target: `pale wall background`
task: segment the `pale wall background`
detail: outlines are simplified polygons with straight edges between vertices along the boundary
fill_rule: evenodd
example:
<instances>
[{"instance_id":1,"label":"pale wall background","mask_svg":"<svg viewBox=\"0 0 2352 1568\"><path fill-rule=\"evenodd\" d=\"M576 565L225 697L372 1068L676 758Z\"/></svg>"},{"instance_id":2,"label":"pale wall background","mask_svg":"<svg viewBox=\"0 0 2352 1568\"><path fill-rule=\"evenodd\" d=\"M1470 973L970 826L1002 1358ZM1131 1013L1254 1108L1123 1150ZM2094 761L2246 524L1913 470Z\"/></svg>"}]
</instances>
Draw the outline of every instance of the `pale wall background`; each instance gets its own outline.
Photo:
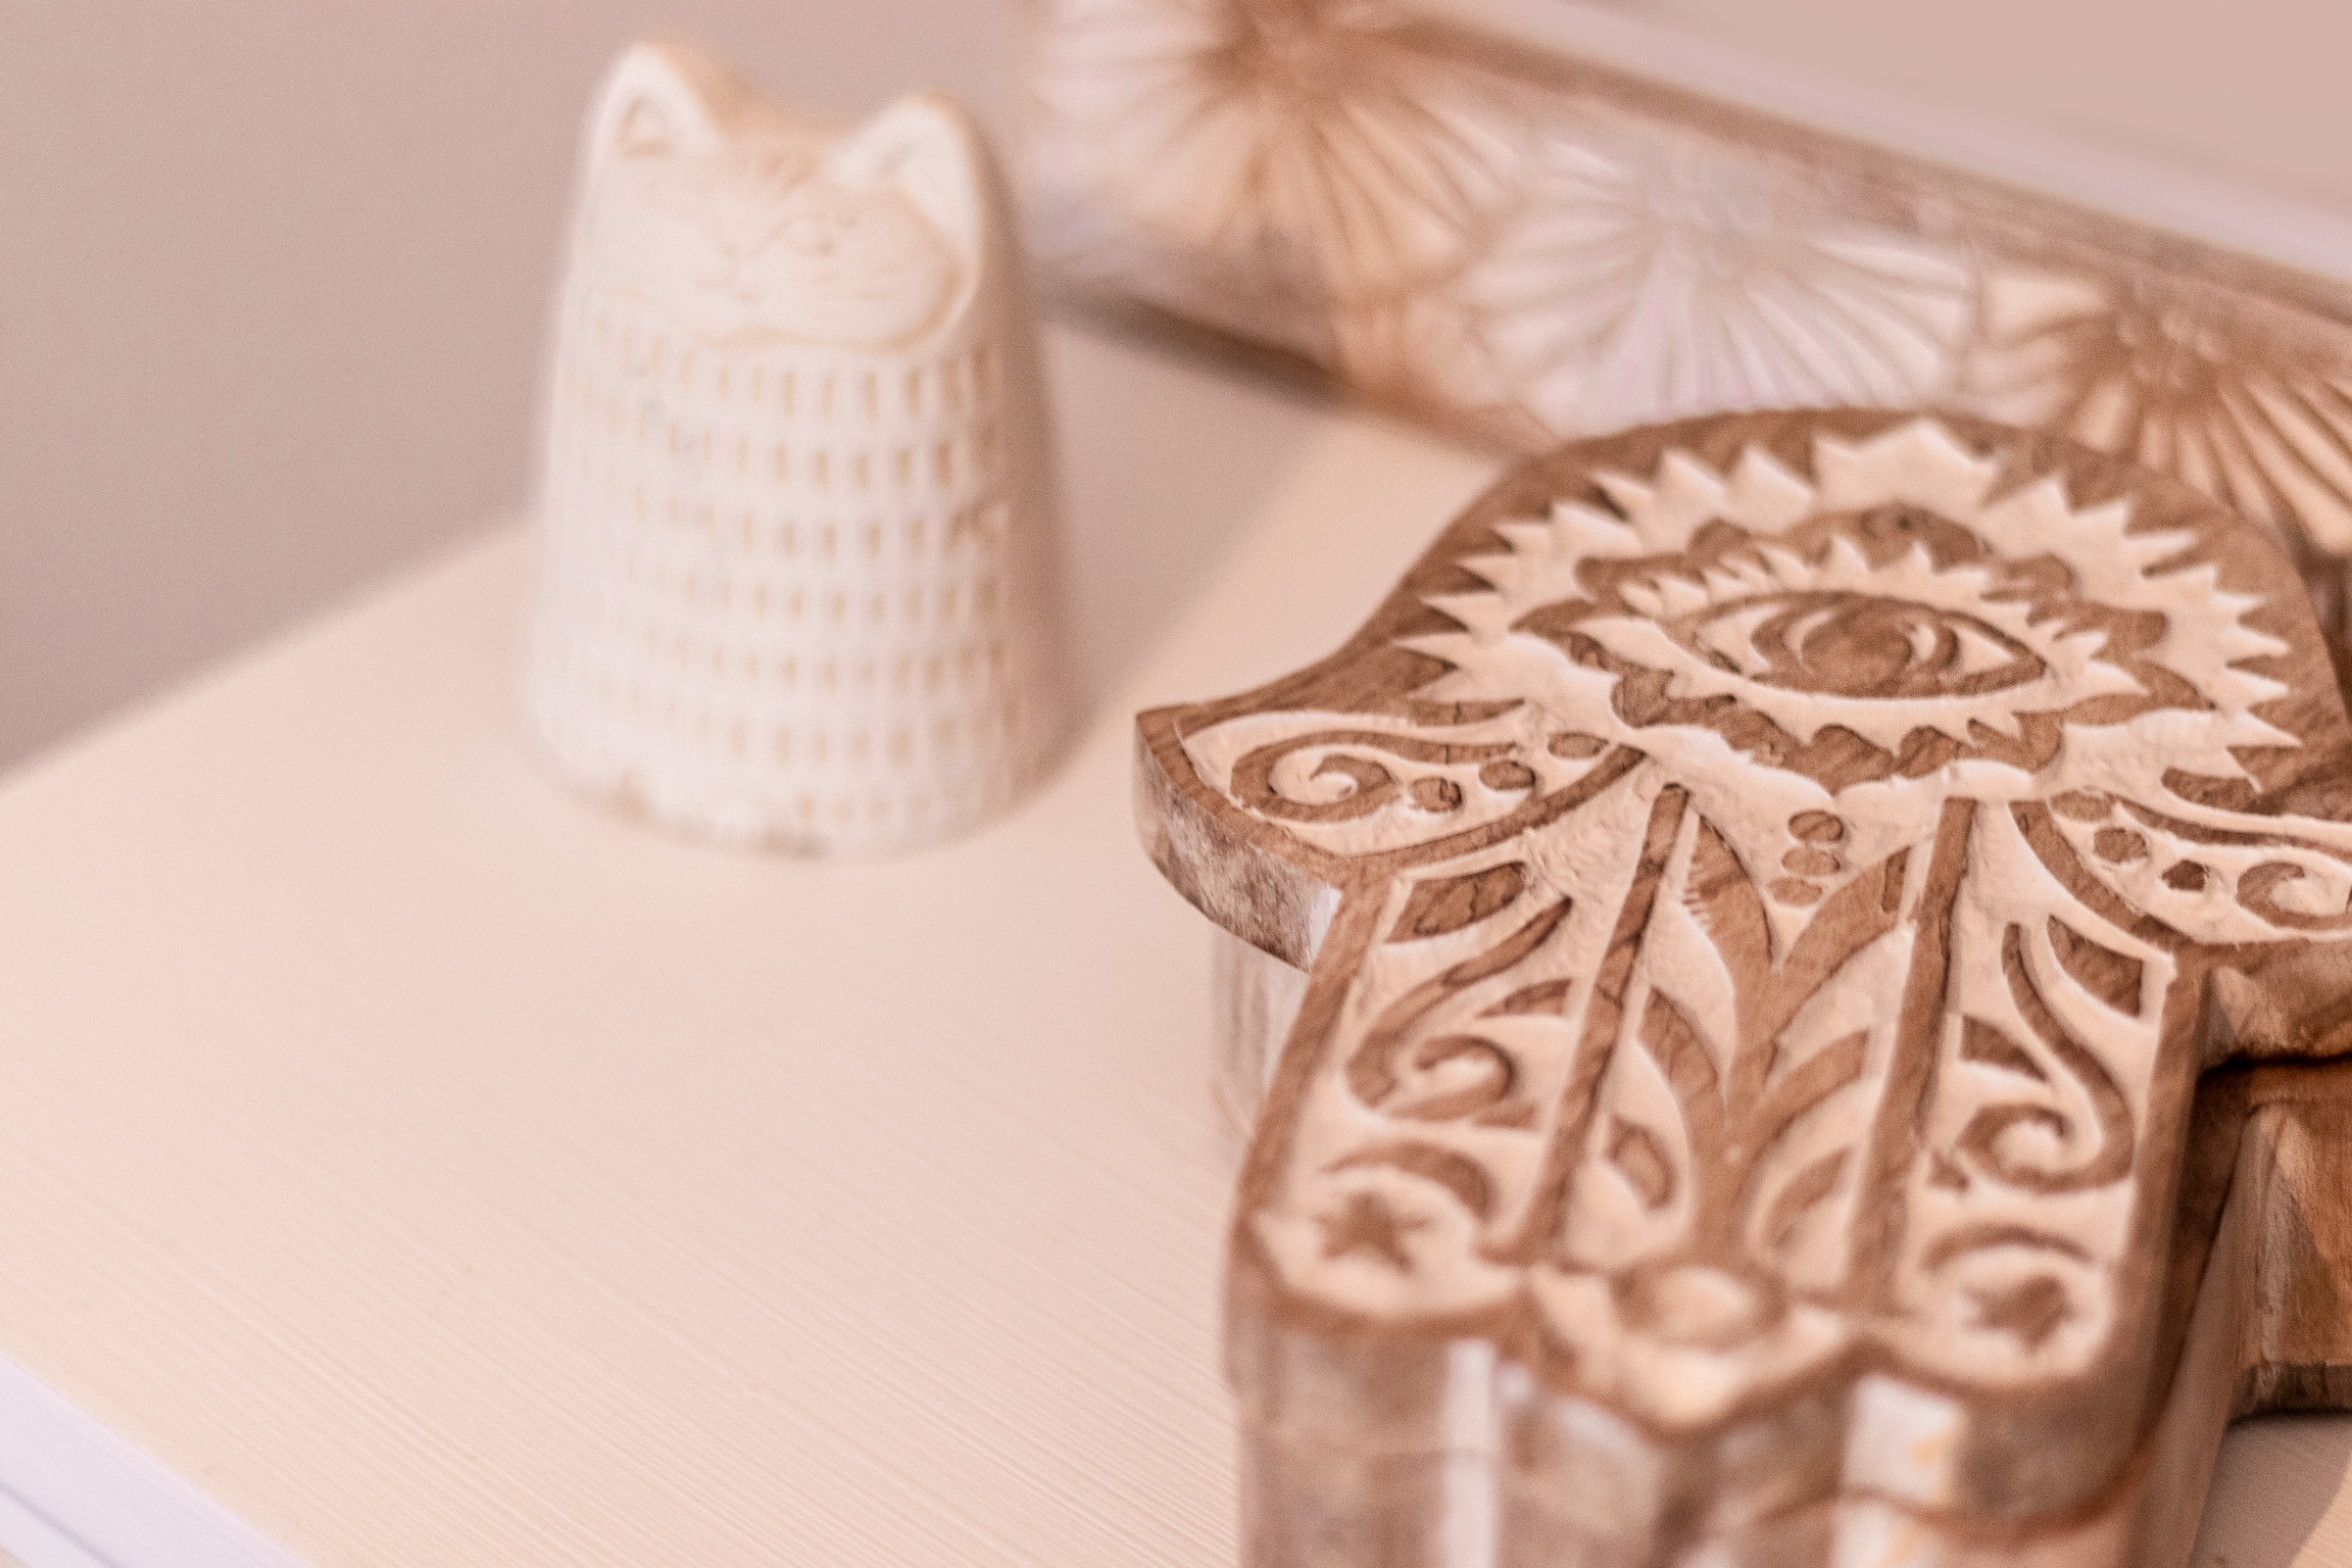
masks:
<instances>
[{"instance_id":1,"label":"pale wall background","mask_svg":"<svg viewBox=\"0 0 2352 1568\"><path fill-rule=\"evenodd\" d=\"M701 34L779 94L852 114L911 86L947 86L1002 123L1012 106L1014 0L0 0L0 766L516 508L524 494L542 322L580 110L604 63L630 36L662 28ZM1945 6L1867 0L1629 0L1618 8L1882 88L2352 211L2352 97L2338 83L2352 51L2352 7L2341 0L2234 0L2196 7L2132 0L1980 0Z\"/></svg>"},{"instance_id":2,"label":"pale wall background","mask_svg":"<svg viewBox=\"0 0 2352 1568\"><path fill-rule=\"evenodd\" d=\"M1617 7L1764 56L1970 112L1990 122L2028 126L2280 195L2352 212L2352 93L2344 86L2352 55L2352 4L2344 0L1648 0Z\"/></svg>"},{"instance_id":3,"label":"pale wall background","mask_svg":"<svg viewBox=\"0 0 2352 1568\"><path fill-rule=\"evenodd\" d=\"M601 72L623 43L650 30L702 36L776 91L821 109L857 113L914 83L949 87L1001 114L1012 69L1008 7L947 0L0 0L0 764L515 508L524 495L543 322L581 114Z\"/></svg>"}]
</instances>

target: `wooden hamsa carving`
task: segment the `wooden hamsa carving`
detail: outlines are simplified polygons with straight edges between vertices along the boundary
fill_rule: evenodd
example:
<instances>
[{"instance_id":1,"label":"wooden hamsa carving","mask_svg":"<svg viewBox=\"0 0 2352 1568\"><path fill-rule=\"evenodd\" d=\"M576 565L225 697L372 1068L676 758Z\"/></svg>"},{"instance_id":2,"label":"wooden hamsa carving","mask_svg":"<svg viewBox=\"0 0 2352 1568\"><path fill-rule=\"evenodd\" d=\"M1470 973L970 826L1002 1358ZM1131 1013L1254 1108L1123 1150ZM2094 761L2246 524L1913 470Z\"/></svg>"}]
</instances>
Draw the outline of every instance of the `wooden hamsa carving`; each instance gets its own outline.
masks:
<instances>
[{"instance_id":1,"label":"wooden hamsa carving","mask_svg":"<svg viewBox=\"0 0 2352 1568\"><path fill-rule=\"evenodd\" d=\"M2332 1399L2333 1295L2294 1289L2335 1246L2324 1213L2297 1218L2308 1258L2262 1241L2324 1183L2287 1122L2333 1114L2331 1055L2352 1037L2352 731L2298 580L2262 535L2186 489L2055 438L1968 419L1845 411L1713 416L1577 445L1516 470L1452 525L1347 648L1250 695L1142 715L1139 797L1147 845L1176 886L1240 939L1309 973L1246 1167L1232 1246L1228 1361L1244 1412L1250 1560L1289 1564L2153 1564L2185 1557L2221 1428L2235 1409Z\"/></svg>"}]
</instances>

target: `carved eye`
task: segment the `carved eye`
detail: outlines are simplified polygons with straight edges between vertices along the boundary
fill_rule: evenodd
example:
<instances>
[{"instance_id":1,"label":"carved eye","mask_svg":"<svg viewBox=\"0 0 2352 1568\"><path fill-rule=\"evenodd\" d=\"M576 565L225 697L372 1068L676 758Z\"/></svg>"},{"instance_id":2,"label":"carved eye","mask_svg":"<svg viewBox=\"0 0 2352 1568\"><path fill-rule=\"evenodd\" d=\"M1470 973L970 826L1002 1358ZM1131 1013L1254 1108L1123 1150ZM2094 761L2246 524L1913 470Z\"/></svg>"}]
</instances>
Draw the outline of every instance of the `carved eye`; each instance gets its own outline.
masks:
<instances>
[{"instance_id":1,"label":"carved eye","mask_svg":"<svg viewBox=\"0 0 2352 1568\"><path fill-rule=\"evenodd\" d=\"M1853 698L1919 698L1980 694L2033 681L2047 667L2037 656L1998 630L1967 612L1896 598L1847 593L1786 593L1719 605L1664 622L1666 632L1717 665L1758 681L1807 692Z\"/></svg>"}]
</instances>

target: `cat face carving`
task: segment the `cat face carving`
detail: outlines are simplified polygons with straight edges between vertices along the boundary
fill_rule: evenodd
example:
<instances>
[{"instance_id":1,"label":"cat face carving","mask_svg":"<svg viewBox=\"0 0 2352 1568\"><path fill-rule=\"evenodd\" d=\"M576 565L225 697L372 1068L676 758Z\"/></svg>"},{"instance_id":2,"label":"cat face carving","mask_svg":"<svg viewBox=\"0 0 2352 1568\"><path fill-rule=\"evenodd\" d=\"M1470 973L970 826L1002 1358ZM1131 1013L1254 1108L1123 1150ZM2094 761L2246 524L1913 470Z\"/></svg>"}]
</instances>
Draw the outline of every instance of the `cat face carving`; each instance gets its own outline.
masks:
<instances>
[{"instance_id":1,"label":"cat face carving","mask_svg":"<svg viewBox=\"0 0 2352 1568\"><path fill-rule=\"evenodd\" d=\"M765 100L714 60L684 44L651 44L623 56L591 113L568 264L559 299L538 513L541 550L525 681L529 717L548 758L571 780L694 835L815 854L876 853L960 830L1007 804L1040 768L1070 709L1059 640L1054 525L1042 379L1007 202L979 129L951 100L910 97L849 129Z\"/></svg>"},{"instance_id":2,"label":"cat face carving","mask_svg":"<svg viewBox=\"0 0 2352 1568\"><path fill-rule=\"evenodd\" d=\"M972 180L958 129L920 99L885 114L846 136L723 86L703 86L666 52L649 48L630 57L609 90L609 102L595 122L574 259L583 286L623 289L671 311L689 330L711 340L750 343L780 336L814 343L879 347L906 341L940 320L975 269L970 204L950 194Z\"/></svg>"}]
</instances>

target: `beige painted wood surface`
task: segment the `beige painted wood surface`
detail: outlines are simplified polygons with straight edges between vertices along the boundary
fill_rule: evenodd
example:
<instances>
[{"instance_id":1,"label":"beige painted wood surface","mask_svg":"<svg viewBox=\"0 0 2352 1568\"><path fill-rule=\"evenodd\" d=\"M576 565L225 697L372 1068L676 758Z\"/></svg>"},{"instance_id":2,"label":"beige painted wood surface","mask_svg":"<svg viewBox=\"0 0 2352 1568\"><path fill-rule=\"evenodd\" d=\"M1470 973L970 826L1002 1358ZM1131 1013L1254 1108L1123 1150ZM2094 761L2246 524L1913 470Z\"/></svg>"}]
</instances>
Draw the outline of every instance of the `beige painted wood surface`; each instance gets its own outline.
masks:
<instances>
[{"instance_id":1,"label":"beige painted wood surface","mask_svg":"<svg viewBox=\"0 0 2352 1568\"><path fill-rule=\"evenodd\" d=\"M510 711L520 553L503 534L16 778L0 797L0 1349L320 1568L517 1564L1220 1564L1232 1559L1232 1412L1219 1379L1215 1312L1232 1152L1209 1092L1209 937L1133 843L1127 779L1132 711L1198 692L1240 689L1331 647L1492 471L1487 464L1365 418L1330 415L1086 338L1054 338L1095 702L1074 760L1023 808L970 840L880 866L817 866L681 847L556 792L526 763ZM2338 1503L2352 1422L2269 1423L2231 1440L2200 1565L2352 1561L2352 1503Z\"/></svg>"}]
</instances>

